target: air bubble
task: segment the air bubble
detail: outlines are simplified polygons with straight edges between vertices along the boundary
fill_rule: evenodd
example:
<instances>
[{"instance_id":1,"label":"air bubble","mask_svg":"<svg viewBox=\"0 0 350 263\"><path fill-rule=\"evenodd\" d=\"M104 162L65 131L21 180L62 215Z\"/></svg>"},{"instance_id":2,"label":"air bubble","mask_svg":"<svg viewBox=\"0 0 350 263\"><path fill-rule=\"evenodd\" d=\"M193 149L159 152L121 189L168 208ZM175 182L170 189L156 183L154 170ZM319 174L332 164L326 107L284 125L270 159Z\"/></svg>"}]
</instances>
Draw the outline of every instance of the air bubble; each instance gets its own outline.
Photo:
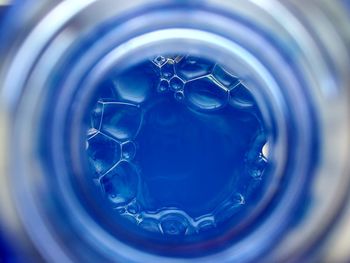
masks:
<instances>
[{"instance_id":1,"label":"air bubble","mask_svg":"<svg viewBox=\"0 0 350 263\"><path fill-rule=\"evenodd\" d=\"M120 141L125 141L133 139L137 134L139 130L141 123L142 119L142 115L141 111L139 107L135 105L127 103L110 102L104 104L104 111L102 123L101 127L101 131L111 136Z\"/></svg>"},{"instance_id":2,"label":"air bubble","mask_svg":"<svg viewBox=\"0 0 350 263\"><path fill-rule=\"evenodd\" d=\"M239 83L239 79L235 76L231 74L222 67L218 65L216 65L213 70L213 74L212 72L213 77L226 87L229 89L230 89L235 86Z\"/></svg>"},{"instance_id":3,"label":"air bubble","mask_svg":"<svg viewBox=\"0 0 350 263\"><path fill-rule=\"evenodd\" d=\"M127 141L121 145L122 147L122 155L123 159L127 160L131 160L135 157L136 151L136 146L134 142L132 141Z\"/></svg>"},{"instance_id":4,"label":"air bubble","mask_svg":"<svg viewBox=\"0 0 350 263\"><path fill-rule=\"evenodd\" d=\"M178 91L174 93L174 98L179 101L182 101L184 98L184 93L182 91Z\"/></svg>"},{"instance_id":5,"label":"air bubble","mask_svg":"<svg viewBox=\"0 0 350 263\"><path fill-rule=\"evenodd\" d=\"M185 95L189 104L193 107L197 109L204 110L215 110L223 107L227 104L228 98L228 90L212 78L208 77L204 77L191 81L187 82L185 85Z\"/></svg>"},{"instance_id":6,"label":"air bubble","mask_svg":"<svg viewBox=\"0 0 350 263\"><path fill-rule=\"evenodd\" d=\"M94 170L94 176L98 177L106 172L116 164L120 159L121 152L120 149L120 145L114 140L100 133L98 133L92 137L87 140L87 152L89 159L90 164L94 167L93 172Z\"/></svg>"},{"instance_id":7,"label":"air bubble","mask_svg":"<svg viewBox=\"0 0 350 263\"><path fill-rule=\"evenodd\" d=\"M158 86L158 92L166 92L169 88L169 84L168 80L162 79L161 79Z\"/></svg>"},{"instance_id":8,"label":"air bubble","mask_svg":"<svg viewBox=\"0 0 350 263\"><path fill-rule=\"evenodd\" d=\"M173 77L170 81L170 86L171 90L176 91L182 90L184 86L184 82L179 78L175 76L176 77Z\"/></svg>"},{"instance_id":9,"label":"air bubble","mask_svg":"<svg viewBox=\"0 0 350 263\"><path fill-rule=\"evenodd\" d=\"M239 218L246 201L250 203L263 176L267 163L268 147L258 114L254 112L256 104L249 90L240 82L238 78L221 66L201 58L174 55L174 56L157 56L121 74L108 79L103 88L107 87L113 91L110 96L105 92L109 98L100 97L91 115L91 123L87 131L86 149L92 166L92 172L97 174L93 181L99 183L106 199L110 201L114 212L137 226L152 233L163 233L166 239L207 232L220 227L219 223L232 221ZM220 169L220 178L215 176ZM195 189L199 182L201 188Z\"/></svg>"},{"instance_id":10,"label":"air bubble","mask_svg":"<svg viewBox=\"0 0 350 263\"><path fill-rule=\"evenodd\" d=\"M263 155L261 153L258 157L258 159L253 162L249 164L252 168L250 169L252 169L250 173L251 177L252 177L257 180L261 180L265 169L267 165L267 161Z\"/></svg>"},{"instance_id":11,"label":"air bubble","mask_svg":"<svg viewBox=\"0 0 350 263\"><path fill-rule=\"evenodd\" d=\"M200 222L197 227L199 232L205 232L211 229L215 228L215 222L212 220L205 220L201 222Z\"/></svg>"},{"instance_id":12,"label":"air bubble","mask_svg":"<svg viewBox=\"0 0 350 263\"><path fill-rule=\"evenodd\" d=\"M164 65L161 67L161 74L162 78L169 80L173 77L175 73L174 66L174 61L170 60L168 60L168 62Z\"/></svg>"},{"instance_id":13,"label":"air bubble","mask_svg":"<svg viewBox=\"0 0 350 263\"><path fill-rule=\"evenodd\" d=\"M132 202L128 205L127 210L130 214L137 214L140 210L140 208L137 202L135 201L133 202Z\"/></svg>"},{"instance_id":14,"label":"air bubble","mask_svg":"<svg viewBox=\"0 0 350 263\"><path fill-rule=\"evenodd\" d=\"M243 195L238 193L236 194L234 194L231 199L232 203L232 206L239 206L245 204L245 199Z\"/></svg>"},{"instance_id":15,"label":"air bubble","mask_svg":"<svg viewBox=\"0 0 350 263\"><path fill-rule=\"evenodd\" d=\"M176 64L176 72L178 76L184 80L191 80L210 74L214 66L214 64L204 59L196 58L191 56L187 56L181 60Z\"/></svg>"},{"instance_id":16,"label":"air bubble","mask_svg":"<svg viewBox=\"0 0 350 263\"><path fill-rule=\"evenodd\" d=\"M229 101L230 105L238 109L245 110L249 110L255 106L255 102L251 94L245 86L241 83L239 83L235 88L230 91L230 99Z\"/></svg>"},{"instance_id":17,"label":"air bubble","mask_svg":"<svg viewBox=\"0 0 350 263\"><path fill-rule=\"evenodd\" d=\"M268 162L266 158L261 154L260 154L258 159L257 162L257 166L260 170L264 170L266 167Z\"/></svg>"},{"instance_id":18,"label":"air bubble","mask_svg":"<svg viewBox=\"0 0 350 263\"><path fill-rule=\"evenodd\" d=\"M156 66L160 67L164 65L167 61L168 60L164 57L162 56L159 56L155 57L152 61Z\"/></svg>"},{"instance_id":19,"label":"air bubble","mask_svg":"<svg viewBox=\"0 0 350 263\"><path fill-rule=\"evenodd\" d=\"M263 174L261 170L257 169L253 169L255 170L252 170L250 174L251 176L252 177L257 180L261 180L262 178L262 174Z\"/></svg>"},{"instance_id":20,"label":"air bubble","mask_svg":"<svg viewBox=\"0 0 350 263\"><path fill-rule=\"evenodd\" d=\"M262 149L262 153L265 158L268 158L270 153L270 147L269 142L266 142L263 147Z\"/></svg>"},{"instance_id":21,"label":"air bubble","mask_svg":"<svg viewBox=\"0 0 350 263\"><path fill-rule=\"evenodd\" d=\"M123 205L131 201L136 195L138 183L138 175L134 167L130 163L121 161L117 166L102 177L101 182L103 188L106 195L112 203L119 205Z\"/></svg>"},{"instance_id":22,"label":"air bubble","mask_svg":"<svg viewBox=\"0 0 350 263\"><path fill-rule=\"evenodd\" d=\"M153 88L156 84L156 79L148 77L153 73L153 69L149 66L143 64L142 66L134 67L132 70L125 72L113 81L115 90L118 97L123 101L127 102L131 102L139 104L145 101L149 96Z\"/></svg>"},{"instance_id":23,"label":"air bubble","mask_svg":"<svg viewBox=\"0 0 350 263\"><path fill-rule=\"evenodd\" d=\"M173 214L168 214L164 216L160 219L161 221L161 226L164 234L171 235L185 235L186 232L189 224L186 218L180 214L172 213Z\"/></svg>"},{"instance_id":24,"label":"air bubble","mask_svg":"<svg viewBox=\"0 0 350 263\"><path fill-rule=\"evenodd\" d=\"M161 232L159 224L157 220L149 218L145 218L139 225L140 227L147 231L157 233Z\"/></svg>"},{"instance_id":25,"label":"air bubble","mask_svg":"<svg viewBox=\"0 0 350 263\"><path fill-rule=\"evenodd\" d=\"M104 81L99 88L98 92L99 92L100 98L103 102L104 101L107 99L114 99L117 97L115 88L115 84L110 79L105 81Z\"/></svg>"}]
</instances>

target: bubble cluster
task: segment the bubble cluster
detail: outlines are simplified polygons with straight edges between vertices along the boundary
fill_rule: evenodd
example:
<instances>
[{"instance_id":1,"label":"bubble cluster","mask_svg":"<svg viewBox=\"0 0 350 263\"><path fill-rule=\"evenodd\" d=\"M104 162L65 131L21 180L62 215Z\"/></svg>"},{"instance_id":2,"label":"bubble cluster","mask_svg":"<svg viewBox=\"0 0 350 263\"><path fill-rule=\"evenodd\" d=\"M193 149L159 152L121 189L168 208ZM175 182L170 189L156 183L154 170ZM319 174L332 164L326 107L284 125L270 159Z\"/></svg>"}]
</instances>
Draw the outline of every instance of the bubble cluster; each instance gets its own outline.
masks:
<instances>
[{"instance_id":1,"label":"bubble cluster","mask_svg":"<svg viewBox=\"0 0 350 263\"><path fill-rule=\"evenodd\" d=\"M249 201L249 194L253 190L251 182L262 182L268 162L266 154L267 150L266 136L254 112L256 104L251 93L239 79L223 67L204 59L191 56L158 56L143 64L112 79L112 95L107 98L100 96L90 115L91 122L87 131L86 150L92 177L114 209L120 216L148 232L169 236L178 236L191 235L212 229L229 220L239 213ZM256 131L243 136L242 149L249 143L249 149L241 153L237 150L237 158L244 159L244 163L239 165L228 184L232 188L207 203L210 210L195 214L178 205L187 197L182 197L179 189L170 189L172 185L188 187L185 179L195 173L200 175L203 171L198 167L193 167L194 171L187 171L188 163L198 159L181 158L182 150L189 156L197 147L184 147L192 143L185 138L196 138L198 134L191 129L192 118L197 118L199 123L210 123L206 140L211 140L211 134L223 134L215 140L233 142L228 131L225 135L226 130L238 133L238 128L230 126L231 111L242 119L239 123L253 127ZM146 168L142 168L142 162L152 158L153 154L147 154L146 144L148 148L157 147L161 155L171 155L168 160L155 160L157 167L163 167L167 174L163 174L150 164L148 170L149 178L145 178ZM161 206L157 206L157 199L145 185L153 180L162 181L170 188L158 189L162 195ZM173 125L183 126L182 132L188 137L176 136ZM156 112L157 103L172 105ZM202 150L206 150L205 141L198 141L197 145L203 144ZM139 139L141 135L148 137L143 141ZM150 122L153 126L149 129L145 128ZM154 134L161 134L163 138L158 138ZM229 155L225 163L230 163ZM222 148L227 152L231 149ZM174 114L175 109L180 113Z\"/></svg>"}]
</instances>

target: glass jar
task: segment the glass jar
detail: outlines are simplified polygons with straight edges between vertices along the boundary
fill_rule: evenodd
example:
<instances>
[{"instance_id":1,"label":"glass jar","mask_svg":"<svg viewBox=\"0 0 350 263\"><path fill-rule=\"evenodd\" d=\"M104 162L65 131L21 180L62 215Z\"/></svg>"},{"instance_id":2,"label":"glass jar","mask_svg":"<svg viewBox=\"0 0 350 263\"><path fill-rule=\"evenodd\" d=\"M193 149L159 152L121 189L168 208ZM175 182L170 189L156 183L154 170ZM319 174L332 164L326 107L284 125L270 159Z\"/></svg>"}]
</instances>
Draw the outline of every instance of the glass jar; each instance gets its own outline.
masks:
<instances>
[{"instance_id":1,"label":"glass jar","mask_svg":"<svg viewBox=\"0 0 350 263\"><path fill-rule=\"evenodd\" d=\"M350 179L347 159L349 142L349 44L348 15L342 3L325 1L298 3L294 1L140 1L90 1L35 4L28 1L26 8L14 5L4 25L6 38L1 50L3 61L0 78L2 84L1 111L4 130L2 152L7 168L1 175L6 211L2 219L9 235L23 252L49 261L66 262L72 261L173 262L181 261L202 262L293 262L317 260L334 261L349 259L343 247L349 239L349 233L342 241L337 233L347 231L346 213ZM162 177L161 173L176 174L177 181ZM249 133L249 129L262 131L263 136ZM170 88L166 98L153 92L162 92ZM172 132L168 137L169 123L174 123ZM114 95L105 87L113 84ZM134 137L128 135L135 125ZM336 249L329 246L338 241Z\"/></svg>"}]
</instances>

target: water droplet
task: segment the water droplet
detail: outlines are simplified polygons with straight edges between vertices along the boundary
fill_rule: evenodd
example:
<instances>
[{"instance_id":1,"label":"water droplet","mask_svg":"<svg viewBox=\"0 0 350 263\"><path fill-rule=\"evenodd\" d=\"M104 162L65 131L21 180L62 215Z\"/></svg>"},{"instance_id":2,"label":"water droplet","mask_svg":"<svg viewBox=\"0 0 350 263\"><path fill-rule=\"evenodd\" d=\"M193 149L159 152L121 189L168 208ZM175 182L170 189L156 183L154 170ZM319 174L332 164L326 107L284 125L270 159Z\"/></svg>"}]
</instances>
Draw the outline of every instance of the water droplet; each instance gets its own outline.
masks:
<instances>
[{"instance_id":1,"label":"water droplet","mask_svg":"<svg viewBox=\"0 0 350 263\"><path fill-rule=\"evenodd\" d=\"M261 180L262 178L262 171L257 169L253 169L255 170L252 170L250 174L251 176L252 177L257 180Z\"/></svg>"},{"instance_id":2,"label":"water droplet","mask_svg":"<svg viewBox=\"0 0 350 263\"><path fill-rule=\"evenodd\" d=\"M238 193L237 193L233 195L231 199L232 203L230 204L233 206L239 206L245 204L245 199L243 195Z\"/></svg>"},{"instance_id":3,"label":"water droplet","mask_svg":"<svg viewBox=\"0 0 350 263\"><path fill-rule=\"evenodd\" d=\"M151 232L158 233L160 232L160 228L157 220L149 218L146 218L138 225L142 228L147 231Z\"/></svg>"},{"instance_id":4,"label":"water droplet","mask_svg":"<svg viewBox=\"0 0 350 263\"><path fill-rule=\"evenodd\" d=\"M161 67L161 74L162 78L169 80L173 77L175 73L174 66L174 61L170 60L168 60L168 62L164 65Z\"/></svg>"},{"instance_id":5,"label":"water droplet","mask_svg":"<svg viewBox=\"0 0 350 263\"><path fill-rule=\"evenodd\" d=\"M121 152L120 149L120 145L114 140L98 132L95 136L91 137L87 140L87 149L86 149L90 164L93 168L92 171L95 177L102 175L115 165L120 159Z\"/></svg>"},{"instance_id":6,"label":"water droplet","mask_svg":"<svg viewBox=\"0 0 350 263\"><path fill-rule=\"evenodd\" d=\"M169 88L169 82L167 80L163 79L161 79L158 86L158 92L166 92Z\"/></svg>"},{"instance_id":7,"label":"water droplet","mask_svg":"<svg viewBox=\"0 0 350 263\"><path fill-rule=\"evenodd\" d=\"M104 108L103 121L102 119L101 131L115 138L120 141L124 141L132 139L136 136L140 128L141 123L142 119L142 114L140 108L135 105L127 103L109 102L111 103L105 103Z\"/></svg>"},{"instance_id":8,"label":"water droplet","mask_svg":"<svg viewBox=\"0 0 350 263\"><path fill-rule=\"evenodd\" d=\"M140 210L139 204L135 201L132 202L128 205L127 210L130 214L137 214Z\"/></svg>"},{"instance_id":9,"label":"water droplet","mask_svg":"<svg viewBox=\"0 0 350 263\"><path fill-rule=\"evenodd\" d=\"M262 153L264 157L268 159L270 152L270 146L269 142L266 142L263 147L262 149Z\"/></svg>"},{"instance_id":10,"label":"water droplet","mask_svg":"<svg viewBox=\"0 0 350 263\"><path fill-rule=\"evenodd\" d=\"M250 163L251 169L250 174L253 178L257 180L261 180L265 169L267 165L267 161L263 155L261 154L260 154L255 161Z\"/></svg>"},{"instance_id":11,"label":"water droplet","mask_svg":"<svg viewBox=\"0 0 350 263\"><path fill-rule=\"evenodd\" d=\"M182 101L184 99L184 95L182 91L178 91L174 93L174 98L179 101Z\"/></svg>"},{"instance_id":12,"label":"water droplet","mask_svg":"<svg viewBox=\"0 0 350 263\"><path fill-rule=\"evenodd\" d=\"M122 157L126 160L131 160L135 157L136 151L136 146L134 142L132 141L127 141L121 145L122 147Z\"/></svg>"},{"instance_id":13,"label":"water droplet","mask_svg":"<svg viewBox=\"0 0 350 263\"><path fill-rule=\"evenodd\" d=\"M101 182L105 193L109 200L115 204L119 205L123 205L131 201L136 195L138 184L138 175L134 167L130 163L121 161L117 166L102 177Z\"/></svg>"},{"instance_id":14,"label":"water droplet","mask_svg":"<svg viewBox=\"0 0 350 263\"><path fill-rule=\"evenodd\" d=\"M170 86L171 90L176 91L182 90L184 86L184 82L179 78L175 76L170 80Z\"/></svg>"},{"instance_id":15,"label":"water droplet","mask_svg":"<svg viewBox=\"0 0 350 263\"><path fill-rule=\"evenodd\" d=\"M185 84L185 95L189 104L193 107L200 110L215 110L221 108L227 104L228 98L228 90L212 78L208 77L203 77L205 78L200 78L193 81L190 81Z\"/></svg>"},{"instance_id":16,"label":"water droplet","mask_svg":"<svg viewBox=\"0 0 350 263\"><path fill-rule=\"evenodd\" d=\"M176 65L176 71L178 76L184 80L188 80L187 81L210 74L213 68L214 64L205 59L197 58L190 56L188 56L179 61Z\"/></svg>"},{"instance_id":17,"label":"water droplet","mask_svg":"<svg viewBox=\"0 0 350 263\"><path fill-rule=\"evenodd\" d=\"M230 89L239 83L239 79L238 78L227 71L222 67L218 65L216 65L213 70L213 74L212 72L213 77L217 80L227 88Z\"/></svg>"},{"instance_id":18,"label":"water droplet","mask_svg":"<svg viewBox=\"0 0 350 263\"><path fill-rule=\"evenodd\" d=\"M170 214L165 215L160 219L161 221L161 226L164 234L171 235L183 235L185 234L189 224L186 218L180 214L172 213Z\"/></svg>"},{"instance_id":19,"label":"water droplet","mask_svg":"<svg viewBox=\"0 0 350 263\"><path fill-rule=\"evenodd\" d=\"M249 110L255 106L255 102L251 94L245 86L241 83L235 87L235 88L230 91L230 99L229 101L230 105L234 107L242 110L243 109Z\"/></svg>"}]
</instances>

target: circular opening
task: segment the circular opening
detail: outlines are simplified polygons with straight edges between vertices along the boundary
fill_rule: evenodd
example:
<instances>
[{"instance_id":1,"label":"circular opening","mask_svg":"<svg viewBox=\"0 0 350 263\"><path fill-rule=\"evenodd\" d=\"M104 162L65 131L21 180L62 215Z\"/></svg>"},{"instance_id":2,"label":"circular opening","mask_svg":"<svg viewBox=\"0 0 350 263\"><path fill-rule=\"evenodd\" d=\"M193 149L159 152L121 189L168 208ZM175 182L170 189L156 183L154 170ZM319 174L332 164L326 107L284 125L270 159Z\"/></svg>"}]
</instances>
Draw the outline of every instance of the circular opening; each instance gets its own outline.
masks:
<instances>
[{"instance_id":1,"label":"circular opening","mask_svg":"<svg viewBox=\"0 0 350 263\"><path fill-rule=\"evenodd\" d=\"M306 35L284 31L294 27L278 27L276 19L266 19L269 8L249 3L236 9L237 5L200 5L189 3L143 9L138 7L136 12L119 10L120 3L97 1L69 22L69 13L62 17L62 24L42 39L32 33L22 47L38 47L23 65L23 52L18 53L9 78L9 93L14 94L25 86L24 98L15 117L14 155L16 176L11 177L22 201L18 202L26 228L39 247L53 258L59 260L56 252L75 255L80 261L93 260L92 254L114 260L150 262L165 261L156 255L143 260L153 252L162 253L164 247L171 251L162 255L179 257L181 262L188 254L178 253L174 244L186 245L190 242L200 242L198 256L209 256L208 241L223 255L223 261L253 262L266 255L269 260L282 247L295 256L294 244L306 251L314 242L294 242L289 232L307 212L317 218L312 201L314 165L318 151L318 136L322 132L315 117L326 114L310 98L323 79L317 74L313 83L313 70L303 70L312 64L319 65L314 72L322 68L322 61L313 63L303 58L305 50L316 50L312 41L299 41L293 37ZM193 52L195 56L169 55L157 56L126 69L124 62L157 53L162 54L170 50L177 54ZM97 86L98 92L92 100L94 107L85 111L96 82L113 66L118 67ZM315 238L321 235L313 221L299 230L305 238L305 231ZM81 136L81 110L89 120ZM255 213L270 190L270 202ZM332 164L335 158L329 151L324 151L327 160ZM167 246L150 250L154 240ZM40 152L40 161L33 158L33 149ZM118 228L116 232L109 231L111 223ZM202 53L213 59L209 61L201 57ZM39 235L34 226L41 224ZM230 229L240 230L228 235ZM293 46L293 52L283 45ZM135 240L138 246L129 246ZM68 242L70 246L67 250L63 249ZM238 229L239 224L249 226ZM327 87L331 81L323 81ZM334 126L328 133L334 134ZM89 184L87 189L81 180ZM327 139L327 145L334 144ZM41 23L40 27L51 23Z\"/></svg>"},{"instance_id":2,"label":"circular opening","mask_svg":"<svg viewBox=\"0 0 350 263\"><path fill-rule=\"evenodd\" d=\"M267 153L267 140L270 135L265 127L262 115L253 94L240 78L216 62L196 56L186 55L155 56L117 73L112 73L102 80L94 97L93 107L87 114L88 123L85 147L89 167L86 179L99 188L104 201L119 219L128 222L126 228L163 242L182 241L202 241L213 235L222 235L227 229L239 224L258 204L267 190L269 178L267 174L269 164Z\"/></svg>"}]
</instances>

